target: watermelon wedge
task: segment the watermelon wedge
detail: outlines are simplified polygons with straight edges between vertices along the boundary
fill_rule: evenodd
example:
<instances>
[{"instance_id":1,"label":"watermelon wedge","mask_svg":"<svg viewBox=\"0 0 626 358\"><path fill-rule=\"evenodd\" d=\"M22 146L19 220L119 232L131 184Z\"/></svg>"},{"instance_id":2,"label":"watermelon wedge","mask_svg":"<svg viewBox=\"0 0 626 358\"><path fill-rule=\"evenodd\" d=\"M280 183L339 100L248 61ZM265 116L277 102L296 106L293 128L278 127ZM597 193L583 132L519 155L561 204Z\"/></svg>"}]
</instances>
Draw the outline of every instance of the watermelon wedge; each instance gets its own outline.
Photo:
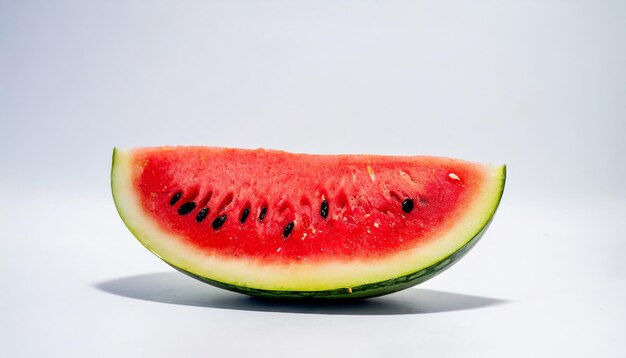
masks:
<instances>
[{"instance_id":1,"label":"watermelon wedge","mask_svg":"<svg viewBox=\"0 0 626 358\"><path fill-rule=\"evenodd\" d=\"M296 154L263 149L255 150L203 147L156 147L125 150L114 148L111 182L114 201L124 223L144 246L174 268L209 284L249 295L286 298L359 298L383 295L418 284L438 274L461 258L484 234L498 207L505 184L505 166L493 166L446 158L413 156L331 155Z\"/></svg>"}]
</instances>

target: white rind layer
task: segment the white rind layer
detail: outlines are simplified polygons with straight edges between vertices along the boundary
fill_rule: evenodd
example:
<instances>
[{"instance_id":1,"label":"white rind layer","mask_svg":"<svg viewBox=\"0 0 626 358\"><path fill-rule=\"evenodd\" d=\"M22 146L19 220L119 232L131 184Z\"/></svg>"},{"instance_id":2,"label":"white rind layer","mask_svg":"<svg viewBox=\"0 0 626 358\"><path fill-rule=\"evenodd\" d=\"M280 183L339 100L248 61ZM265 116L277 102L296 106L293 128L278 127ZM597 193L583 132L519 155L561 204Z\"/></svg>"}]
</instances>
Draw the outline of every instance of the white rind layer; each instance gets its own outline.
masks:
<instances>
[{"instance_id":1,"label":"white rind layer","mask_svg":"<svg viewBox=\"0 0 626 358\"><path fill-rule=\"evenodd\" d=\"M302 262L287 264L272 264L258 262L254 260L242 260L201 252L182 238L160 229L159 225L144 211L133 185L132 150L114 149L111 182L113 196L118 212L128 228L145 247L166 262L181 269L206 278L232 285L266 290L289 291L317 291L356 286L384 281L413 273L437 263L461 248L477 234L489 221L494 214L500 201L504 185L505 166L485 166L487 177L479 193L464 213L447 232L415 247L380 259L369 259L365 261L311 262Z\"/></svg>"}]
</instances>

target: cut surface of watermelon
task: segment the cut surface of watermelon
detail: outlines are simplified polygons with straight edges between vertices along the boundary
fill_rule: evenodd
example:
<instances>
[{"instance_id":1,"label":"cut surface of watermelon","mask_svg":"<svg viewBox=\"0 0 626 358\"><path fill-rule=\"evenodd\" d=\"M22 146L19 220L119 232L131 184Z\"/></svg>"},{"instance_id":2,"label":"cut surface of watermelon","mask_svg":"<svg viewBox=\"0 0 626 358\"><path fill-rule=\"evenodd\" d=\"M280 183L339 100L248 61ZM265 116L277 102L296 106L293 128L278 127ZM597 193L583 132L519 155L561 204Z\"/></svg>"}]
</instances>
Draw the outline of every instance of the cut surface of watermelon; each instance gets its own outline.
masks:
<instances>
[{"instance_id":1,"label":"cut surface of watermelon","mask_svg":"<svg viewBox=\"0 0 626 358\"><path fill-rule=\"evenodd\" d=\"M156 147L114 151L111 181L113 195L119 214L130 230L143 245L173 267L194 277L214 285L246 294L277 297L349 298L378 296L415 285L439 273L463 256L480 238L493 218L504 188L505 168L446 158L413 156L327 155L295 154L270 150L253 150L207 147Z\"/></svg>"}]
</instances>

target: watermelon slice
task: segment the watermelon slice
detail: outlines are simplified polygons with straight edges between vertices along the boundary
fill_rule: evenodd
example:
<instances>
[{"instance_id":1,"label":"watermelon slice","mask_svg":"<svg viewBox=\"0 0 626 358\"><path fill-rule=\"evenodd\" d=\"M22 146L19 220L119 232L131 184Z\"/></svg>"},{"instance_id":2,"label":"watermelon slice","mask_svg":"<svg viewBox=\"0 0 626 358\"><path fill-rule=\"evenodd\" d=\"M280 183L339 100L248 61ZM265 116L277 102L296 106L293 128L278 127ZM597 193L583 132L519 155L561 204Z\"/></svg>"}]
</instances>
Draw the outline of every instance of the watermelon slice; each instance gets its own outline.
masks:
<instances>
[{"instance_id":1,"label":"watermelon slice","mask_svg":"<svg viewBox=\"0 0 626 358\"><path fill-rule=\"evenodd\" d=\"M378 296L407 288L433 277L461 258L482 236L492 219L502 196L505 180L505 166L493 166L445 158L412 156L324 155L295 154L264 149L254 150L202 147L158 147L114 151L111 179L113 196L118 212L129 229L145 247L176 269L212 285L250 295L290 298L350 298Z\"/></svg>"}]
</instances>

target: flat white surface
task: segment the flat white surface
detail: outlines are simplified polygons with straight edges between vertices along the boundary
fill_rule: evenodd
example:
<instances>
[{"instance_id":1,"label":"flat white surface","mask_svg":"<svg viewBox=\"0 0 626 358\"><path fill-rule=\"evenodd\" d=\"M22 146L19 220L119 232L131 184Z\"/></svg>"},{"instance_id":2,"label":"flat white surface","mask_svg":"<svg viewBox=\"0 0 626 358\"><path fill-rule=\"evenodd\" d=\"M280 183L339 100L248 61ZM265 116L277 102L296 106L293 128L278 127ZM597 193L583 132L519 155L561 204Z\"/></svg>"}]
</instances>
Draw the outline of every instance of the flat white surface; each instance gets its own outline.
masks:
<instances>
[{"instance_id":1,"label":"flat white surface","mask_svg":"<svg viewBox=\"0 0 626 358\"><path fill-rule=\"evenodd\" d=\"M604 203L601 208L585 201L585 209L570 204L552 208L539 204L504 201L493 225L479 245L453 268L419 287L377 299L350 304L322 305L266 302L212 288L176 272L147 252L122 225L110 199L64 193L14 198L14 205L3 207L2 218L13 217L3 229L2 291L0 331L6 356L175 356L239 356L243 353L256 356L377 356L391 354L398 356L432 355L437 356L546 356L622 356L626 351L623 335L625 330L626 272L622 258L625 247L621 223L626 214L625 203ZM38 202L36 209L26 203Z\"/></svg>"},{"instance_id":2,"label":"flat white surface","mask_svg":"<svg viewBox=\"0 0 626 358\"><path fill-rule=\"evenodd\" d=\"M6 357L270 356L525 357L621 357L626 355L626 279L624 219L626 215L626 44L626 5L622 2L427 2L148 1L87 3L76 1L0 1L0 288L0 348ZM315 153L431 154L507 164L509 173L504 199L493 224L479 245L448 271L418 287L378 299L334 306L260 301L206 286L175 272L144 249L125 228L115 211L108 186L112 146L199 144L241 147L264 147Z\"/></svg>"}]
</instances>

